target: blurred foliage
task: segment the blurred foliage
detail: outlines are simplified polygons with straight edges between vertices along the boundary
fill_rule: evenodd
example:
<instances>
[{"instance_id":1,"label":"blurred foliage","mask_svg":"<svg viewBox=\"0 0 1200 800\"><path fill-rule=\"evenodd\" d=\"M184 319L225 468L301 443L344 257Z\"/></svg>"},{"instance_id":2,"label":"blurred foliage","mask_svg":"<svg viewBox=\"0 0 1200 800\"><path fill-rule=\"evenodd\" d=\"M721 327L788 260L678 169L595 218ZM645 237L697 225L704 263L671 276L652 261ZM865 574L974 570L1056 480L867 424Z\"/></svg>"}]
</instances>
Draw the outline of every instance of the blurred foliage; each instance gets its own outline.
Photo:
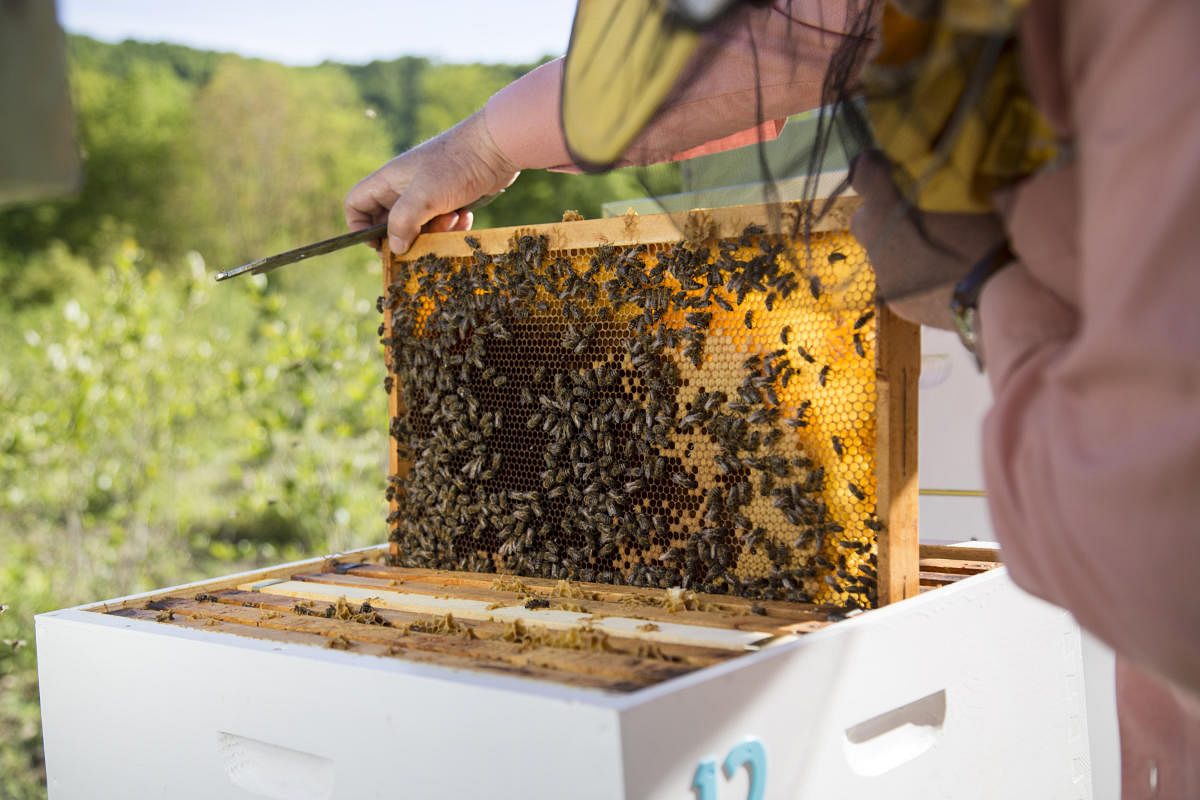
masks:
<instances>
[{"instance_id":1,"label":"blurred foliage","mask_svg":"<svg viewBox=\"0 0 1200 800\"><path fill-rule=\"evenodd\" d=\"M21 648L0 645L0 773L8 777L0 797L26 778L33 786L41 763L31 616L43 611L383 540L386 399L375 329L379 320L373 304L381 271L372 257L349 253L340 266L352 279L324 277L319 288L327 300L294 303L291 294L272 290L265 275L217 286L198 253L186 257L187 275L173 280L144 262L144 254L131 240L120 245L90 272L77 263L58 266L74 278L52 306L22 312L0 342L7 356L0 369L0 601L10 607L0 619L0 639L26 642ZM72 261L61 248L46 259Z\"/></svg>"},{"instance_id":2,"label":"blurred foliage","mask_svg":"<svg viewBox=\"0 0 1200 800\"><path fill-rule=\"evenodd\" d=\"M182 45L160 42L153 43L128 40L116 46L101 42L85 36L72 35L68 37L68 59L73 66L86 65L115 77L123 77L131 70L152 63L168 67L179 79L194 84L203 84L214 72L217 65L227 54L204 50L197 50Z\"/></svg>"},{"instance_id":3,"label":"blurred foliage","mask_svg":"<svg viewBox=\"0 0 1200 800\"><path fill-rule=\"evenodd\" d=\"M132 226L148 246L170 249L179 228L161 224L171 188L179 179L175 154L189 122L191 89L166 66L155 62L136 62L117 75L80 63L72 63L70 72L85 179L81 192L68 199L0 211L0 242L5 248L26 253L39 249L49 239L61 240L76 250L94 251L117 227ZM0 288L11 289L14 280L9 274Z\"/></svg>"},{"instance_id":4,"label":"blurred foliage","mask_svg":"<svg viewBox=\"0 0 1200 800\"><path fill-rule=\"evenodd\" d=\"M417 117L420 108L421 74L432 66L429 60L422 57L409 56L390 61L374 61L362 66L348 66L347 71L358 87L360 96L374 114L389 137L390 148L393 153L400 153L420 143L417 133Z\"/></svg>"},{"instance_id":5,"label":"blurred foliage","mask_svg":"<svg viewBox=\"0 0 1200 800\"><path fill-rule=\"evenodd\" d=\"M216 263L235 264L291 248L304 241L329 236L344 226L340 199L354 182L388 158L388 144L381 128L365 115L355 87L341 67L328 66L299 70L267 62L229 58L219 64L210 81L197 93L192 107L194 120L189 130L189 147L178 159L184 179L173 186L171 204L184 237Z\"/></svg>"},{"instance_id":6,"label":"blurred foliage","mask_svg":"<svg viewBox=\"0 0 1200 800\"><path fill-rule=\"evenodd\" d=\"M382 279L377 258L363 246L267 275L215 284L214 271L341 231L341 200L352 184L387 159L474 111L498 88L527 70L526 66L438 64L414 57L353 67L332 64L300 69L167 44L105 44L73 35L67 48L86 176L81 193L65 200L0 209L0 473L0 603L9 607L0 616L0 800L45 797L32 615L45 611L384 541L387 408L374 302ZM619 171L601 177L527 172L499 201L477 213L477 227L557 220L568 207L596 217L604 201L645 195L641 172ZM671 191L678 170L653 169L657 191Z\"/></svg>"}]
</instances>

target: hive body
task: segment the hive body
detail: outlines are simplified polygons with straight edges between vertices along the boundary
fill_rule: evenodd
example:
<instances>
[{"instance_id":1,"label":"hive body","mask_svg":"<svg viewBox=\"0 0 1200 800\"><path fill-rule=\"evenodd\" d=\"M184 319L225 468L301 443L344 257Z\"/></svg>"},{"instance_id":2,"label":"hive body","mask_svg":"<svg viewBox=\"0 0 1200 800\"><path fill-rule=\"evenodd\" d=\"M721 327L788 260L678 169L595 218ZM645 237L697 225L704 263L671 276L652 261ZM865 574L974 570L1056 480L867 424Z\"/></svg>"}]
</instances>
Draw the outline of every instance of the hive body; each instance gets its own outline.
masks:
<instances>
[{"instance_id":1,"label":"hive body","mask_svg":"<svg viewBox=\"0 0 1200 800\"><path fill-rule=\"evenodd\" d=\"M790 235L795 209L762 208L731 214L693 212L687 219L637 218L425 237L427 252L387 260L384 334L392 402L391 537L399 564L649 586L674 586L767 599L869 607L878 601L878 539L893 513L890 482L879 500L877 375L886 373L879 363L873 277L861 248L835 218L806 242Z\"/></svg>"}]
</instances>

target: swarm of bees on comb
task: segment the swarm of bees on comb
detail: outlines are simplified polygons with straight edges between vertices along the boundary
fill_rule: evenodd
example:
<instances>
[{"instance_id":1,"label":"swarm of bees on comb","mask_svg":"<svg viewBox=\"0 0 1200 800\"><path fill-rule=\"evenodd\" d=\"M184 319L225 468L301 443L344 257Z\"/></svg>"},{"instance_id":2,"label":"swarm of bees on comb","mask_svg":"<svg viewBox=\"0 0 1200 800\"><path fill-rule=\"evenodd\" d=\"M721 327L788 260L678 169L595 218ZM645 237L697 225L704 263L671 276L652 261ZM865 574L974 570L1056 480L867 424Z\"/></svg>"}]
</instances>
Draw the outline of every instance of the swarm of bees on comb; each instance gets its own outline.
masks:
<instances>
[{"instance_id":1,"label":"swarm of bees on comb","mask_svg":"<svg viewBox=\"0 0 1200 800\"><path fill-rule=\"evenodd\" d=\"M804 243L750 225L737 238L553 250L544 236L514 235L506 252L487 252L469 235L470 255L391 261L387 294L379 300L388 372L384 387L400 399L389 431L402 467L388 481L390 535L400 565L695 590L765 599L864 607L876 605L877 535L882 529L875 498L875 357L874 280L861 247L845 232L815 233Z\"/></svg>"}]
</instances>

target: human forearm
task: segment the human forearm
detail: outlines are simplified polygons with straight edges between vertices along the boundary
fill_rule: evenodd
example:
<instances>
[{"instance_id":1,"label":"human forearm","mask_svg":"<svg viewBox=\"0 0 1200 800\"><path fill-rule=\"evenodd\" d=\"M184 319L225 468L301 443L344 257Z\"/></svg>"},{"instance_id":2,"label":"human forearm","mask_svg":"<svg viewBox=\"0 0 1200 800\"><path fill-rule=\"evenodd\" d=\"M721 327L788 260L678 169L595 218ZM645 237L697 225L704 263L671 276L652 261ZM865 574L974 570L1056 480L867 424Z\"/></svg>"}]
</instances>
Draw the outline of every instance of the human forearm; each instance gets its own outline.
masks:
<instances>
[{"instance_id":1,"label":"human forearm","mask_svg":"<svg viewBox=\"0 0 1200 800\"><path fill-rule=\"evenodd\" d=\"M571 161L560 124L561 90L564 59L560 58L538 67L502 89L490 98L485 107L484 114L491 137L498 147L518 169L541 169L570 167Z\"/></svg>"},{"instance_id":2,"label":"human forearm","mask_svg":"<svg viewBox=\"0 0 1200 800\"><path fill-rule=\"evenodd\" d=\"M766 123L760 133L767 139L777 134L786 116L816 107L831 53L843 40L844 4L794 3L788 16L775 7L749 9L735 16L724 28L709 35L674 91L626 153L621 165L646 164L671 160L696 147L716 141L718 149L756 141L760 123ZM560 122L563 61L559 59L537 68L491 97L485 111L490 132L502 151L521 169L545 168L573 170Z\"/></svg>"}]
</instances>

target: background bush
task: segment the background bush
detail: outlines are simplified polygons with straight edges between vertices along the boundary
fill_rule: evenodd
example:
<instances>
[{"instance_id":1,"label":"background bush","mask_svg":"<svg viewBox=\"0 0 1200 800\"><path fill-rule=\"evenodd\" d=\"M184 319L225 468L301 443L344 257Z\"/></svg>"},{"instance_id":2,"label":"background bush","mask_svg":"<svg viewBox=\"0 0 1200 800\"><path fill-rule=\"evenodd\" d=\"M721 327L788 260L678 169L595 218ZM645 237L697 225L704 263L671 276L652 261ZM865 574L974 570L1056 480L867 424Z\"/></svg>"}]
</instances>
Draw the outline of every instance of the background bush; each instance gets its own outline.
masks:
<instances>
[{"instance_id":1,"label":"background bush","mask_svg":"<svg viewBox=\"0 0 1200 800\"><path fill-rule=\"evenodd\" d=\"M173 279L140 263L144 255L131 240L115 247L94 272L83 270L50 306L16 315L17 326L5 331L0 387L0 600L9 606L0 623L0 748L1 796L38 797L40 753L32 616L41 611L383 541L386 406L374 300L380 270L351 257L353 280L326 282L330 303L271 289L265 276L216 285L198 253L187 257L190 273ZM80 272L78 263L58 265L66 273Z\"/></svg>"}]
</instances>

